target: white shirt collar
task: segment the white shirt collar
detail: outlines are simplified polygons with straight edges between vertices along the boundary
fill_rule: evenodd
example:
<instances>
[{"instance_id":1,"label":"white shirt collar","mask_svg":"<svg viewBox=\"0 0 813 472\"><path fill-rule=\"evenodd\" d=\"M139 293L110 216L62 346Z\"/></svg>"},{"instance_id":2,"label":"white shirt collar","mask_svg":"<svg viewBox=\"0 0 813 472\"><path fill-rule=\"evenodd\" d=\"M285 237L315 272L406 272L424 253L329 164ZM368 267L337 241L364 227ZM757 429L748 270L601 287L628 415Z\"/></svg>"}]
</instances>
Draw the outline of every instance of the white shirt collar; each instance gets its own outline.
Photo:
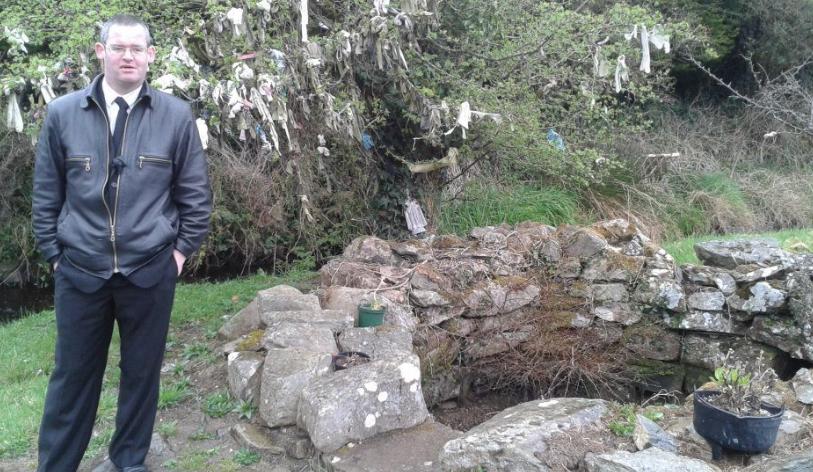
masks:
<instances>
[{"instance_id":1,"label":"white shirt collar","mask_svg":"<svg viewBox=\"0 0 813 472\"><path fill-rule=\"evenodd\" d=\"M131 108L138 97L143 86L143 85L128 93L123 95L118 94L107 82L103 77L102 83L103 95L108 109L114 105L114 100L120 96L126 101L130 108Z\"/></svg>"}]
</instances>

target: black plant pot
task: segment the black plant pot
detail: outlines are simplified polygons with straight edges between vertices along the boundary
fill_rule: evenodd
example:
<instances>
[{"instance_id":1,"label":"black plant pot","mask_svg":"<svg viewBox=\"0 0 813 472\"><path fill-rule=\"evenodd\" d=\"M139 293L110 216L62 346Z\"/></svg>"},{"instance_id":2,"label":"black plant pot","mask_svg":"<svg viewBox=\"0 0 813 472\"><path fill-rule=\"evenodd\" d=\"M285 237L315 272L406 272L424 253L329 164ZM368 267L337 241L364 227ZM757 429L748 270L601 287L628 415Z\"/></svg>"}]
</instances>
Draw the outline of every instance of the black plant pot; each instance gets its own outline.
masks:
<instances>
[{"instance_id":1,"label":"black plant pot","mask_svg":"<svg viewBox=\"0 0 813 472\"><path fill-rule=\"evenodd\" d=\"M784 411L784 407L778 407L762 402L762 408L769 412L771 416L745 416L741 417L710 404L707 399L714 396L719 395L719 391L706 390L702 391L694 391L694 411L693 422L695 430L710 443L712 447L713 459L717 460L722 458L723 448L748 454L755 454L767 451L775 442Z\"/></svg>"}]
</instances>

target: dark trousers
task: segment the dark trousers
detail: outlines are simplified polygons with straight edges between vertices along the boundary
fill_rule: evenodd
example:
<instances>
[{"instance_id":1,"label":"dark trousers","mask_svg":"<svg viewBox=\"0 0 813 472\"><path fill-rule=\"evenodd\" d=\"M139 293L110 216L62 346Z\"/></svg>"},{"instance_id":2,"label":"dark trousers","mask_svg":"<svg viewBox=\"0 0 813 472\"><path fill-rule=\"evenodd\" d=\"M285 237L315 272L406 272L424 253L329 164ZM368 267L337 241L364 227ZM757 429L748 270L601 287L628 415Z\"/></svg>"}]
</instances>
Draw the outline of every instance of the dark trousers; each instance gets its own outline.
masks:
<instances>
[{"instance_id":1,"label":"dark trousers","mask_svg":"<svg viewBox=\"0 0 813 472\"><path fill-rule=\"evenodd\" d=\"M161 369L176 281L177 270L174 260L170 257L160 281L150 288L139 288L120 275L115 275L94 293L85 293L77 289L59 269L55 272L55 302L57 329L54 370L51 375L47 391L39 439L39 472L76 472L92 434L114 322L118 324L121 342L120 378L116 430L109 448L111 461L120 468L143 464L150 444L157 408Z\"/></svg>"}]
</instances>

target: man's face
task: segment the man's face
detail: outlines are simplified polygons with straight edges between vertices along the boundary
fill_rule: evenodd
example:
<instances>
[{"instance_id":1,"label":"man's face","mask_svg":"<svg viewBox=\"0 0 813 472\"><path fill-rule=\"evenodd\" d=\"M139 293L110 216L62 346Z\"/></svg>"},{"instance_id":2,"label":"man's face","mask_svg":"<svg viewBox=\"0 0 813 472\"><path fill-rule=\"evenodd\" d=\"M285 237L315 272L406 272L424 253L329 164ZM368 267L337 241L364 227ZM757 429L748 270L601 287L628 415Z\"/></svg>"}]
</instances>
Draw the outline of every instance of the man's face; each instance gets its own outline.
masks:
<instances>
[{"instance_id":1,"label":"man's face","mask_svg":"<svg viewBox=\"0 0 813 472\"><path fill-rule=\"evenodd\" d=\"M105 78L110 86L120 94L129 92L137 88L144 82L149 66L155 59L155 48L147 45L146 31L140 25L112 25L109 30L107 44L96 43L95 52L98 59L103 62Z\"/></svg>"}]
</instances>

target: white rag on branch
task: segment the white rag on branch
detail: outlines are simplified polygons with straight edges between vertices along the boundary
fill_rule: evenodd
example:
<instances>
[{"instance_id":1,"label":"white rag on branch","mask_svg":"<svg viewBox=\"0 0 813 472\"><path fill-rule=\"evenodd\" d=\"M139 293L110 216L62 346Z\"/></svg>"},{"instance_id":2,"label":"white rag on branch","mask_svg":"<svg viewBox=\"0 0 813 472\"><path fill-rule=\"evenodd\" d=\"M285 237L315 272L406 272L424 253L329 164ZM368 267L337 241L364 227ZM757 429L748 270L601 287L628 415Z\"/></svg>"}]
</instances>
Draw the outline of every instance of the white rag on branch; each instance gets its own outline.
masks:
<instances>
[{"instance_id":1,"label":"white rag on branch","mask_svg":"<svg viewBox=\"0 0 813 472\"><path fill-rule=\"evenodd\" d=\"M413 235L417 235L426 231L427 222L421 208L415 199L410 199L406 202L405 209L405 217L408 228Z\"/></svg>"}]
</instances>

